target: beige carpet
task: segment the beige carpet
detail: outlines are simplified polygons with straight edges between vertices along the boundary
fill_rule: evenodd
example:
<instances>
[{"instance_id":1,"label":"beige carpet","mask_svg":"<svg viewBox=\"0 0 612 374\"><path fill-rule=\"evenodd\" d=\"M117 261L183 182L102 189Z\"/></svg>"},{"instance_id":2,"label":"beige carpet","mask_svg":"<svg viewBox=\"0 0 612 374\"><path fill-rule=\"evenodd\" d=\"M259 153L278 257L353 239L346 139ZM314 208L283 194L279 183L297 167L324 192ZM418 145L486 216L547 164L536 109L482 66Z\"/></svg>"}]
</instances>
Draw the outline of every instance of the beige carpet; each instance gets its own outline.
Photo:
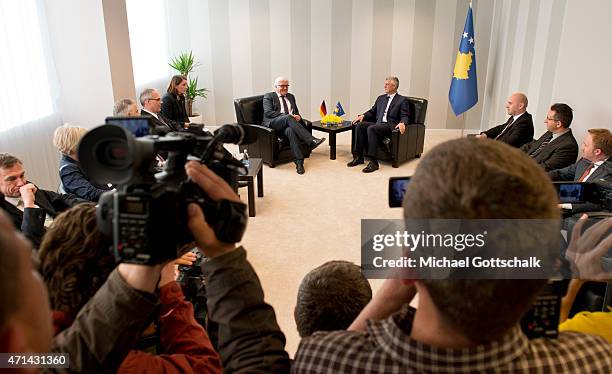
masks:
<instances>
[{"instance_id":1,"label":"beige carpet","mask_svg":"<svg viewBox=\"0 0 612 374\"><path fill-rule=\"evenodd\" d=\"M380 170L370 174L361 173L362 167L347 168L346 164L350 159L350 133L338 134L337 160L330 160L328 140L316 150L305 162L306 174L297 175L293 162L272 167L264 166L264 197L256 199L256 217L250 218L246 234L242 243L247 250L248 257L261 279L266 301L274 307L280 326L287 338L287 350L292 357L300 341L293 316L298 286L304 275L310 270L330 260L345 260L360 264L360 220L364 218L394 219L402 216L401 208L389 208L387 200L388 177L412 175L418 163L415 159L396 168L382 161ZM435 135L427 133L425 143L425 152L436 144L449 139L448 135ZM374 291L379 287L381 281L372 279L371 283ZM246 203L247 195L246 187L239 190L242 198ZM236 148L228 147L230 151L237 152ZM314 136L322 136L317 131Z\"/></svg>"}]
</instances>

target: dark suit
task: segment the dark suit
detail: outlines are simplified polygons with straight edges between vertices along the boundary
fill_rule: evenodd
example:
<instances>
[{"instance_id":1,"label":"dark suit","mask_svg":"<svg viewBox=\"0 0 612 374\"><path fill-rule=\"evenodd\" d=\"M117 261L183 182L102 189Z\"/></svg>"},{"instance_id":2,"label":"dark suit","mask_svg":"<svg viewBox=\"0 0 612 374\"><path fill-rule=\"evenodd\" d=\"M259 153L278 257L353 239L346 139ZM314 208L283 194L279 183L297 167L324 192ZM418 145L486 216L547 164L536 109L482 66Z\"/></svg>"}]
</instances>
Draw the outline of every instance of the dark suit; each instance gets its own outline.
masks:
<instances>
[{"instance_id":1,"label":"dark suit","mask_svg":"<svg viewBox=\"0 0 612 374\"><path fill-rule=\"evenodd\" d=\"M276 92L269 92L264 95L263 100L263 119L262 124L273 129L286 136L289 142L294 160L298 161L304 158L303 153L300 147L300 142L309 145L314 141L314 138L304 125L303 120L299 122L289 114L281 113L282 107L281 101ZM296 103L295 97L292 93L287 93L286 98L291 106L292 114L299 114L299 110Z\"/></svg>"},{"instance_id":2,"label":"dark suit","mask_svg":"<svg viewBox=\"0 0 612 374\"><path fill-rule=\"evenodd\" d=\"M578 154L578 145L571 130L558 137L553 141L544 146L540 151L538 149L542 143L551 139L553 134L547 130L539 139L523 145L520 149L531 157L547 171L564 168L576 162Z\"/></svg>"},{"instance_id":3,"label":"dark suit","mask_svg":"<svg viewBox=\"0 0 612 374\"><path fill-rule=\"evenodd\" d=\"M185 105L185 96L179 95L172 93L166 93L162 99L161 113L163 117L169 120L177 122L186 123L190 122Z\"/></svg>"},{"instance_id":4,"label":"dark suit","mask_svg":"<svg viewBox=\"0 0 612 374\"><path fill-rule=\"evenodd\" d=\"M50 191L38 189L35 194L35 204L40 208L24 208L23 212L12 204L6 201L4 195L0 194L0 208L9 214L15 226L31 241L34 248L38 248L42 240L45 230L44 224L47 213L52 217L56 217L60 213L79 203L86 202L73 195L67 194L60 194Z\"/></svg>"},{"instance_id":5,"label":"dark suit","mask_svg":"<svg viewBox=\"0 0 612 374\"><path fill-rule=\"evenodd\" d=\"M65 155L63 155L60 163L59 174L64 191L69 194L73 194L78 197L88 201L97 202L101 194L112 189L106 185L99 185L91 182L87 176L83 172L78 161L76 161Z\"/></svg>"},{"instance_id":6,"label":"dark suit","mask_svg":"<svg viewBox=\"0 0 612 374\"><path fill-rule=\"evenodd\" d=\"M144 110L141 110L141 115L150 117L152 125L151 133L155 135L164 135L169 132L180 131L178 130L182 128L182 124L178 122L170 120L161 115L161 113L157 114L158 118L156 118L149 113Z\"/></svg>"},{"instance_id":7,"label":"dark suit","mask_svg":"<svg viewBox=\"0 0 612 374\"><path fill-rule=\"evenodd\" d=\"M581 157L579 161L569 166L562 169L553 170L548 173L550 177L553 181L578 181L587 169L592 163L591 161ZM608 181L612 179L612 162L609 158L595 170L584 182ZM571 213L572 214L589 211L598 211L602 209L599 205L592 203L573 203Z\"/></svg>"},{"instance_id":8,"label":"dark suit","mask_svg":"<svg viewBox=\"0 0 612 374\"><path fill-rule=\"evenodd\" d=\"M511 117L503 124L494 127L481 133L486 134L487 138L495 139L508 144L514 147L520 148L523 145L532 141L534 136L534 128L531 114L525 112L513 123L504 131L505 128L513 117Z\"/></svg>"},{"instance_id":9,"label":"dark suit","mask_svg":"<svg viewBox=\"0 0 612 374\"><path fill-rule=\"evenodd\" d=\"M363 121L358 123L355 127L355 143L354 156L359 158L364 157L364 151L369 158L375 159L376 149L380 142L384 137L389 136L397 124L401 122L408 126L409 122L409 115L408 102L407 98L397 93L393 98L388 108L386 122L383 122L384 113L389 99L387 94L380 95L376 100L372 108L363 114L364 116Z\"/></svg>"}]
</instances>

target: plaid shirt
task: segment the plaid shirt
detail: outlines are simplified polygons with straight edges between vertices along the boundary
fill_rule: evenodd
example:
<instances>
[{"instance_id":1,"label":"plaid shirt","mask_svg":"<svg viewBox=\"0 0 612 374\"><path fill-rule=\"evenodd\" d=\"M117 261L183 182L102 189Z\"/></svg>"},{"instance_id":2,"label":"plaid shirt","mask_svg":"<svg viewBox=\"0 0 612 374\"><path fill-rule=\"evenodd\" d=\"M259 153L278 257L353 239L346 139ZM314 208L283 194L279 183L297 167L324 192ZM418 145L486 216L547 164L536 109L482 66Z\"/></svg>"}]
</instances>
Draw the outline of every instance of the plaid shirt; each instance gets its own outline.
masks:
<instances>
[{"instance_id":1,"label":"plaid shirt","mask_svg":"<svg viewBox=\"0 0 612 374\"><path fill-rule=\"evenodd\" d=\"M472 348L460 349L448 349L432 347L413 340L409 336L415 312L413 308L407 308L387 319L380 321L368 321L367 332L348 332L344 331L320 332L302 340L299 346L292 369L294 373L470 373L478 372L505 373L612 373L612 345L600 337L571 332L561 332L557 339L542 339L528 340L521 331L518 325L498 341Z\"/></svg>"}]
</instances>

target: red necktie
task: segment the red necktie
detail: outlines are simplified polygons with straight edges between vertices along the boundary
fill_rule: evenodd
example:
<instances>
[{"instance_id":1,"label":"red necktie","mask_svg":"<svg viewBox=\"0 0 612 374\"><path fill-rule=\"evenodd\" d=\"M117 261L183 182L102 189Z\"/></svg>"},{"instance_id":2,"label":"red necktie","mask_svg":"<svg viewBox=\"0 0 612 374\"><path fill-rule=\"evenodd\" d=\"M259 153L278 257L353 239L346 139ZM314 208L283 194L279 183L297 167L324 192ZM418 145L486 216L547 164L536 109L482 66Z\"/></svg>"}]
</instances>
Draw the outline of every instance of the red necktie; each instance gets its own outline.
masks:
<instances>
[{"instance_id":1,"label":"red necktie","mask_svg":"<svg viewBox=\"0 0 612 374\"><path fill-rule=\"evenodd\" d=\"M590 164L578 180L578 182L583 182L589 174L592 169L593 169L594 165L594 163L590 163Z\"/></svg>"}]
</instances>

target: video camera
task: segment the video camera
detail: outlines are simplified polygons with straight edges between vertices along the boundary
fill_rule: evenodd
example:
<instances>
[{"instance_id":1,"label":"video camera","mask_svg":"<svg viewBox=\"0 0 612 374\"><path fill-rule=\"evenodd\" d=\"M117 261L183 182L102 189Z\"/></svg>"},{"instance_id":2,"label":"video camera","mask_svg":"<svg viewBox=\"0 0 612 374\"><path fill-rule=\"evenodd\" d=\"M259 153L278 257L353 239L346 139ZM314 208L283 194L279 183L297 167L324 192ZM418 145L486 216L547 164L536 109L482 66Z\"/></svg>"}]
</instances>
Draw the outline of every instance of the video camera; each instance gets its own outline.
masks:
<instances>
[{"instance_id":1,"label":"video camera","mask_svg":"<svg viewBox=\"0 0 612 374\"><path fill-rule=\"evenodd\" d=\"M224 179L229 185L236 189L238 176L246 174L247 170L242 163L236 160L223 147L223 143L248 144L257 138L247 127L239 125L224 125L214 135L171 132L164 136L150 135L137 138L126 128L115 125L103 125L89 131L80 142L78 149L78 158L85 174L93 181L100 183L112 183L117 186L117 191L108 191L101 196L97 209L97 220L100 231L113 239L113 250L117 261L140 264L156 264L176 258L189 248L188 244L194 241L187 224L187 208L190 203L196 203L202 208L207 221L220 241L228 243L240 242L246 227L247 217L245 204L225 200L214 202L193 182L189 180L184 167L188 160L198 160ZM159 152L167 152L168 156L162 171L155 174L156 157Z\"/></svg>"},{"instance_id":2,"label":"video camera","mask_svg":"<svg viewBox=\"0 0 612 374\"><path fill-rule=\"evenodd\" d=\"M553 182L554 185L558 193L560 203L592 203L598 205L603 210L608 211L612 211L612 181L598 181L596 182Z\"/></svg>"}]
</instances>

